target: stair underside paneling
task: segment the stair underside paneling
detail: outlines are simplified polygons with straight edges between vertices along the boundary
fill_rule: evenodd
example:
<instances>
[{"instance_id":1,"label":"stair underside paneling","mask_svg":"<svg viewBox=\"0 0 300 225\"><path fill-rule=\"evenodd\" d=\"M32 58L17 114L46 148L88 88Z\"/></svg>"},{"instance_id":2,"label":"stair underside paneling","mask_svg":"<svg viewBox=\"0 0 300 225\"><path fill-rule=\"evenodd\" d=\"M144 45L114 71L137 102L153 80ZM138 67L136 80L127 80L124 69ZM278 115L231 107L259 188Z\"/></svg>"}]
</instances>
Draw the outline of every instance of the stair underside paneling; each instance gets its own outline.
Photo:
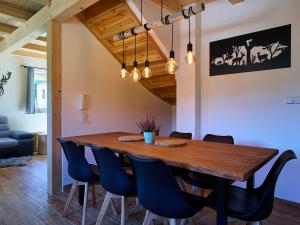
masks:
<instances>
[{"instance_id":1,"label":"stair underside paneling","mask_svg":"<svg viewBox=\"0 0 300 225\"><path fill-rule=\"evenodd\" d=\"M93 34L107 49L121 64L122 62L122 56L123 52L122 41L113 41L113 36L117 33L131 28L140 24L139 20L129 7L125 1L121 0L112 0L108 1L102 0L88 8L79 14L78 17ZM141 79L140 82L143 86L155 95L170 104L175 105L176 103L176 85L175 76L167 73L165 69L166 57L149 34L149 55L150 67L152 71L152 77L149 79ZM137 35L137 61L141 72L144 67L144 63L146 59L146 33ZM130 71L135 57L134 54L134 36L125 40L125 62L128 70Z\"/></svg>"}]
</instances>

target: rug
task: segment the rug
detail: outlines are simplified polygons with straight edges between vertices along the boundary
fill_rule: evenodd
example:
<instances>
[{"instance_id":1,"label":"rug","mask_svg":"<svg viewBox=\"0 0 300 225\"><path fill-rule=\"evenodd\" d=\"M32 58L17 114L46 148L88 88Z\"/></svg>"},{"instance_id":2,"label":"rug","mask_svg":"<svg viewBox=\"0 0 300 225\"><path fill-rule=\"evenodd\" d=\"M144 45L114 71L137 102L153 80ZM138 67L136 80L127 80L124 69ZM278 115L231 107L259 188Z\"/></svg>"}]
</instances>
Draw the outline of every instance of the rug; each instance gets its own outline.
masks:
<instances>
[{"instance_id":1,"label":"rug","mask_svg":"<svg viewBox=\"0 0 300 225\"><path fill-rule=\"evenodd\" d=\"M24 156L22 157L14 157L6 159L0 159L0 168L11 167L26 166L30 160L32 160L33 157L31 156Z\"/></svg>"}]
</instances>

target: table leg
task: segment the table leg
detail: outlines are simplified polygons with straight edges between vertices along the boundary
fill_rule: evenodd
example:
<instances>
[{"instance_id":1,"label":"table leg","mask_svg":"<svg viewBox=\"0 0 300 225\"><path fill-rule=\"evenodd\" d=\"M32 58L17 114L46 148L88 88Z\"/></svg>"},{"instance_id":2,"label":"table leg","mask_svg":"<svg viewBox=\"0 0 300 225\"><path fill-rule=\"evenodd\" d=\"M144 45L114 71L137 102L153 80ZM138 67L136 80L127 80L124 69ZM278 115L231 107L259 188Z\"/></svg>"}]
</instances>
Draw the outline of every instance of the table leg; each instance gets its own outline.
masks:
<instances>
[{"instance_id":1,"label":"table leg","mask_svg":"<svg viewBox=\"0 0 300 225\"><path fill-rule=\"evenodd\" d=\"M229 224L227 222L226 208L227 202L227 180L222 178L218 178L217 182L217 186L216 190L217 194L217 225L225 225Z\"/></svg>"},{"instance_id":2,"label":"table leg","mask_svg":"<svg viewBox=\"0 0 300 225\"><path fill-rule=\"evenodd\" d=\"M84 194L85 186L83 185L79 185L78 188L78 203L82 206L83 206L84 200ZM85 153L85 146L83 145L79 145L80 151L83 151L81 152Z\"/></svg>"},{"instance_id":3,"label":"table leg","mask_svg":"<svg viewBox=\"0 0 300 225\"><path fill-rule=\"evenodd\" d=\"M247 190L253 190L255 186L255 177L253 174L247 181Z\"/></svg>"}]
</instances>

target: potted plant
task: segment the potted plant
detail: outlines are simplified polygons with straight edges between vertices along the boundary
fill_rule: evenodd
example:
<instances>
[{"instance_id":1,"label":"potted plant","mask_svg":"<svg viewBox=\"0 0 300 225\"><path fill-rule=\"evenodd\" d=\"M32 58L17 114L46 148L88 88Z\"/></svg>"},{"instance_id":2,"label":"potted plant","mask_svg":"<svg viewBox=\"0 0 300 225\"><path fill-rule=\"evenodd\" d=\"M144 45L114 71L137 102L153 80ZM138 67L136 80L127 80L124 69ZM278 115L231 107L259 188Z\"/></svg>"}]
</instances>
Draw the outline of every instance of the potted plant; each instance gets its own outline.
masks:
<instances>
[{"instance_id":1,"label":"potted plant","mask_svg":"<svg viewBox=\"0 0 300 225\"><path fill-rule=\"evenodd\" d=\"M151 116L147 116L146 120L138 121L137 124L141 131L144 135L144 137L145 143L149 144L153 142L154 138L154 137L159 131L160 127L158 126L157 126L155 118Z\"/></svg>"}]
</instances>

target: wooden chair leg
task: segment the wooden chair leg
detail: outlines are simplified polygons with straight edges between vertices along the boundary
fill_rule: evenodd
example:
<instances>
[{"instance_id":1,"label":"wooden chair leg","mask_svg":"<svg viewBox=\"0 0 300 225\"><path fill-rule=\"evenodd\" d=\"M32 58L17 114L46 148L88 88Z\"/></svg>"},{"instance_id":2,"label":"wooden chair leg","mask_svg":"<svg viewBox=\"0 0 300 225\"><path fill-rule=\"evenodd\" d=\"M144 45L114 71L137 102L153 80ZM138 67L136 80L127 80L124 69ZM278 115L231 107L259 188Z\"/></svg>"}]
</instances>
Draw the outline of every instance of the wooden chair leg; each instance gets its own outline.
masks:
<instances>
[{"instance_id":1,"label":"wooden chair leg","mask_svg":"<svg viewBox=\"0 0 300 225\"><path fill-rule=\"evenodd\" d=\"M86 217L87 203L88 199L89 185L90 184L86 183L83 185L85 186L84 195L84 201L83 210L82 221L82 225L85 225Z\"/></svg>"},{"instance_id":2,"label":"wooden chair leg","mask_svg":"<svg viewBox=\"0 0 300 225\"><path fill-rule=\"evenodd\" d=\"M169 219L169 224L172 225L177 225L177 223L176 219Z\"/></svg>"},{"instance_id":3,"label":"wooden chair leg","mask_svg":"<svg viewBox=\"0 0 300 225\"><path fill-rule=\"evenodd\" d=\"M200 189L198 187L194 186L192 186L192 191L190 191L194 194L196 194L196 192Z\"/></svg>"},{"instance_id":4,"label":"wooden chair leg","mask_svg":"<svg viewBox=\"0 0 300 225\"><path fill-rule=\"evenodd\" d=\"M140 204L138 197L136 197L136 205L139 206Z\"/></svg>"},{"instance_id":5,"label":"wooden chair leg","mask_svg":"<svg viewBox=\"0 0 300 225\"><path fill-rule=\"evenodd\" d=\"M95 206L96 202L96 197L95 188L95 184L93 184L91 185L92 199L92 205Z\"/></svg>"},{"instance_id":6,"label":"wooden chair leg","mask_svg":"<svg viewBox=\"0 0 300 225\"><path fill-rule=\"evenodd\" d=\"M62 214L64 218L67 214L67 212L72 201L72 199L76 190L77 186L77 182L75 180L73 183L69 194L64 208L63 214Z\"/></svg>"},{"instance_id":7,"label":"wooden chair leg","mask_svg":"<svg viewBox=\"0 0 300 225\"><path fill-rule=\"evenodd\" d=\"M185 225L187 221L187 219L181 219L180 224L181 225Z\"/></svg>"},{"instance_id":8,"label":"wooden chair leg","mask_svg":"<svg viewBox=\"0 0 300 225\"><path fill-rule=\"evenodd\" d=\"M100 211L97 219L96 225L100 225L101 224L104 217L106 211L108 207L112 197L112 194L108 192L107 192L104 200Z\"/></svg>"},{"instance_id":9,"label":"wooden chair leg","mask_svg":"<svg viewBox=\"0 0 300 225\"><path fill-rule=\"evenodd\" d=\"M199 195L202 197L206 196L205 195L205 189L201 188L200 187L200 191Z\"/></svg>"},{"instance_id":10,"label":"wooden chair leg","mask_svg":"<svg viewBox=\"0 0 300 225\"><path fill-rule=\"evenodd\" d=\"M196 220L195 222L194 218L190 217L189 219L188 217L188 220L190 224L191 225L196 225Z\"/></svg>"},{"instance_id":11,"label":"wooden chair leg","mask_svg":"<svg viewBox=\"0 0 300 225\"><path fill-rule=\"evenodd\" d=\"M181 177L178 177L177 180L178 183L181 188L184 192L187 192L186 186L184 182Z\"/></svg>"},{"instance_id":12,"label":"wooden chair leg","mask_svg":"<svg viewBox=\"0 0 300 225\"><path fill-rule=\"evenodd\" d=\"M150 225L152 220L151 217L151 212L148 210L147 210L145 215L144 220L142 225Z\"/></svg>"},{"instance_id":13,"label":"wooden chair leg","mask_svg":"<svg viewBox=\"0 0 300 225\"><path fill-rule=\"evenodd\" d=\"M113 198L111 200L111 204L110 204L112 212L113 210L114 215L118 215L118 211L117 213L116 207L114 203Z\"/></svg>"},{"instance_id":14,"label":"wooden chair leg","mask_svg":"<svg viewBox=\"0 0 300 225\"><path fill-rule=\"evenodd\" d=\"M126 197L122 196L121 201L122 201L121 206L121 225L125 225L125 222L128 216L128 201Z\"/></svg>"},{"instance_id":15,"label":"wooden chair leg","mask_svg":"<svg viewBox=\"0 0 300 225\"><path fill-rule=\"evenodd\" d=\"M250 225L262 225L262 222L260 221L257 221L253 222L248 222L247 225L249 224Z\"/></svg>"}]
</instances>

